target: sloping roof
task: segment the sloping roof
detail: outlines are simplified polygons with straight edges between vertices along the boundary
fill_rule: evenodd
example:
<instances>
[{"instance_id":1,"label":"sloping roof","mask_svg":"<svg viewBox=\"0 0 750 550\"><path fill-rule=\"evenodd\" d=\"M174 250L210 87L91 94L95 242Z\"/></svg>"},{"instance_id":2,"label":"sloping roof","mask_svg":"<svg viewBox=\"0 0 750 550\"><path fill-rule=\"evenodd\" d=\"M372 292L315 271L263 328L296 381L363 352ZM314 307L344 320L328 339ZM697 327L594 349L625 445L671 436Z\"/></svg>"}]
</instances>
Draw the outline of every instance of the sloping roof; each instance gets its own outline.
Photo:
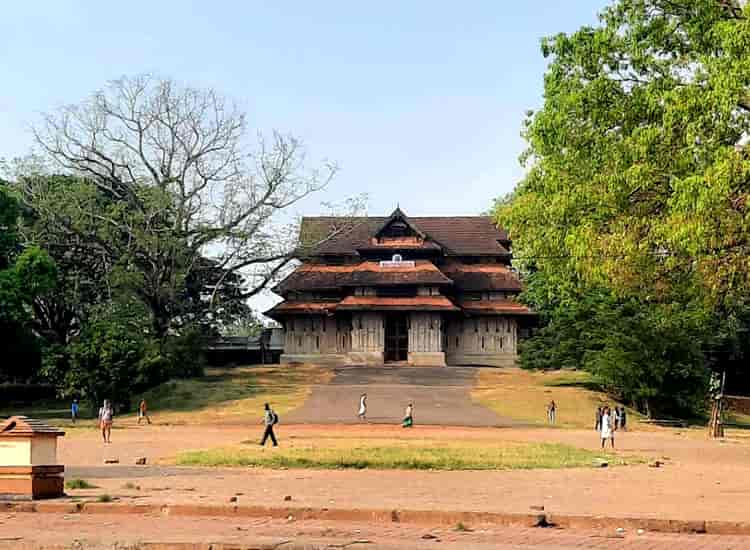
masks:
<instances>
[{"instance_id":1,"label":"sloping roof","mask_svg":"<svg viewBox=\"0 0 750 550\"><path fill-rule=\"evenodd\" d=\"M407 218L407 217L398 206L394 211L378 229L374 235L379 236L383 233L390 224L399 220L412 230L416 234L424 239L426 237L425 233L420 228Z\"/></svg>"},{"instance_id":2,"label":"sloping roof","mask_svg":"<svg viewBox=\"0 0 750 550\"><path fill-rule=\"evenodd\" d=\"M466 300L461 300L459 305L464 312L469 313L491 315L535 315L527 306L512 300L482 300L478 301Z\"/></svg>"},{"instance_id":3,"label":"sloping roof","mask_svg":"<svg viewBox=\"0 0 750 550\"><path fill-rule=\"evenodd\" d=\"M284 301L264 312L264 314L272 318L281 317L288 315L325 315L333 313L337 306L338 302L304 302Z\"/></svg>"},{"instance_id":4,"label":"sloping roof","mask_svg":"<svg viewBox=\"0 0 750 550\"><path fill-rule=\"evenodd\" d=\"M36 435L48 435L63 436L65 432L55 427L49 425L39 420L23 416L14 416L9 418L0 425L0 437L28 437Z\"/></svg>"},{"instance_id":5,"label":"sloping roof","mask_svg":"<svg viewBox=\"0 0 750 550\"><path fill-rule=\"evenodd\" d=\"M418 260L414 262L406 262L384 266L378 262L370 261L357 264L339 265L304 264L300 266L274 288L275 292L282 294L292 291L328 290L346 287L359 286L420 285L446 285L451 284L451 280L447 277L431 262L424 260Z\"/></svg>"},{"instance_id":6,"label":"sloping roof","mask_svg":"<svg viewBox=\"0 0 750 550\"><path fill-rule=\"evenodd\" d=\"M497 228L490 216L453 216L451 217L410 217L408 221L418 228L429 238L443 246L447 255L480 255L509 256L509 252L505 245L510 245L506 231ZM371 245L371 239L390 218L386 217L353 217L349 218L329 217L304 217L301 224L300 241L303 255L356 255L358 249L365 249Z\"/></svg>"},{"instance_id":7,"label":"sloping roof","mask_svg":"<svg viewBox=\"0 0 750 550\"><path fill-rule=\"evenodd\" d=\"M442 270L454 283L456 289L463 291L478 291L482 290L493 291L499 290L522 291L521 282L517 274L511 270L508 266L500 264L465 264L457 262L450 262L443 266Z\"/></svg>"},{"instance_id":8,"label":"sloping roof","mask_svg":"<svg viewBox=\"0 0 750 550\"><path fill-rule=\"evenodd\" d=\"M456 311L460 310L445 296L388 297L366 296L348 296L338 304L337 311L358 311L362 310L381 311Z\"/></svg>"}]
</instances>

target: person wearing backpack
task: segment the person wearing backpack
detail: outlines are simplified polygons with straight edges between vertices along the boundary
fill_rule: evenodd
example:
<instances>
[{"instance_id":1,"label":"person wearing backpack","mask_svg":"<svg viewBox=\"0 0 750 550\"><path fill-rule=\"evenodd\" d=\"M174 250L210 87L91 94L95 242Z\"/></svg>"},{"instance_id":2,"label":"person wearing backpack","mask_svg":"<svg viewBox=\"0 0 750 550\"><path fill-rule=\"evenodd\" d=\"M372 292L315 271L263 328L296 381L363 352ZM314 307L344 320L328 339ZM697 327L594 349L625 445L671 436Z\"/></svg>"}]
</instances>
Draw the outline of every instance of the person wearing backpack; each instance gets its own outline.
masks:
<instances>
[{"instance_id":1,"label":"person wearing backpack","mask_svg":"<svg viewBox=\"0 0 750 550\"><path fill-rule=\"evenodd\" d=\"M274 447L279 446L273 430L274 425L278 424L279 418L277 414L273 411L268 403L265 403L264 408L264 417L263 422L265 426L264 434L260 443L261 446L265 446L267 439L270 438Z\"/></svg>"}]
</instances>

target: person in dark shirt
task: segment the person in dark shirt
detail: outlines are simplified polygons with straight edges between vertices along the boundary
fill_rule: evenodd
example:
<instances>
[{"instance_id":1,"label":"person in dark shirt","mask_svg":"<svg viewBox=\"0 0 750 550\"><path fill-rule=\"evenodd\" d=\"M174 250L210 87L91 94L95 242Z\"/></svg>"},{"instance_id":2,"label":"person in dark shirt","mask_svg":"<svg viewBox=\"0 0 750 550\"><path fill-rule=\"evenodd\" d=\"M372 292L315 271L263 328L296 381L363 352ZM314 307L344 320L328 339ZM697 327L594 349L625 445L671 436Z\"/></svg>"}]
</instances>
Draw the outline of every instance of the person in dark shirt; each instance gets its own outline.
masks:
<instances>
[{"instance_id":1,"label":"person in dark shirt","mask_svg":"<svg viewBox=\"0 0 750 550\"><path fill-rule=\"evenodd\" d=\"M264 433L260 445L264 447L268 438L270 438L274 447L278 446L278 443L274 433L273 428L278 422L278 417L274 411L273 411L268 403L265 403L264 408L264 416L263 423L265 427Z\"/></svg>"}]
</instances>

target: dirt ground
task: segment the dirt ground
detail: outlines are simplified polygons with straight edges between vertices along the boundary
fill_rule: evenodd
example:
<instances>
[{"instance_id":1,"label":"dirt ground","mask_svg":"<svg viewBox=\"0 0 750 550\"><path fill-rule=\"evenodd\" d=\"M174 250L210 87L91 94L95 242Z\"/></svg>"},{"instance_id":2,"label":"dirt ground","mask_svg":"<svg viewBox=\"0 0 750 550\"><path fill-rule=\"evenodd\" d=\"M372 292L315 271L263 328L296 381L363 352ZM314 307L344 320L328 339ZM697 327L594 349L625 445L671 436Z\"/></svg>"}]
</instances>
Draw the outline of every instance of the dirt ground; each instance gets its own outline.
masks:
<instances>
[{"instance_id":1,"label":"dirt ground","mask_svg":"<svg viewBox=\"0 0 750 550\"><path fill-rule=\"evenodd\" d=\"M476 511L526 513L534 506L544 506L547 512L614 517L640 517L697 520L747 521L750 517L744 503L750 495L750 441L738 437L721 442L707 441L702 433L676 430L619 433L617 451L659 459L665 463L657 469L644 465L597 469L591 468L554 470L470 471L270 470L254 468L223 469L134 466L137 457L146 457L150 465L187 449L199 449L237 443L260 435L261 426L229 427L151 425L114 430L112 445L103 445L95 431L78 432L60 441L60 455L68 478L84 478L100 488L69 492L79 497L93 497L106 493L125 502L224 504L235 496L241 505L420 510ZM349 435L359 437L388 437L560 442L590 449L598 448L597 434L592 430L460 428L421 426L407 433L397 427L381 425L343 426L280 426L278 430L281 446L287 438L318 433ZM120 464L104 465L105 459L117 458Z\"/></svg>"},{"instance_id":2,"label":"dirt ground","mask_svg":"<svg viewBox=\"0 0 750 550\"><path fill-rule=\"evenodd\" d=\"M615 529L596 531L571 531L552 529L499 527L490 525L475 525L459 531L454 527L432 527L396 524L378 524L335 521L298 521L263 519L215 518L167 518L155 516L83 515L39 514L0 514L0 549L24 550L33 548L90 550L119 548L133 550L157 548L174 548L188 550L243 548L289 550L341 549L382 550L418 550L439 548L445 550L483 549L512 550L587 550L673 550L676 546L683 550L738 550L750 547L750 537L625 532L617 533Z\"/></svg>"}]
</instances>

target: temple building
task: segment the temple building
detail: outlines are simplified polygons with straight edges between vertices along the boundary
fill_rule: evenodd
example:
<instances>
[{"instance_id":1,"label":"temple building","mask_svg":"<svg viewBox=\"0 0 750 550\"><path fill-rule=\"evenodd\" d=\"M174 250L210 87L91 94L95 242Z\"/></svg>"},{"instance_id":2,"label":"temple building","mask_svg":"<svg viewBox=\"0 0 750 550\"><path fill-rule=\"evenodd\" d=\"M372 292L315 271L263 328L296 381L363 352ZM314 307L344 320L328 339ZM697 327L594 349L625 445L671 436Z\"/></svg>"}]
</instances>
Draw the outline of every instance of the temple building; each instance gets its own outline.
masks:
<instances>
[{"instance_id":1,"label":"temple building","mask_svg":"<svg viewBox=\"0 0 750 550\"><path fill-rule=\"evenodd\" d=\"M517 300L522 284L511 266L511 243L506 233L497 228L490 217L407 217L399 208L389 217L338 218L334 217L305 217L301 223L299 266L273 289L285 299L265 314L282 323L284 330L284 350L281 363L313 363L333 365L367 365L400 364L422 366L466 365L511 366L516 362L519 330L534 314Z\"/></svg>"}]
</instances>

